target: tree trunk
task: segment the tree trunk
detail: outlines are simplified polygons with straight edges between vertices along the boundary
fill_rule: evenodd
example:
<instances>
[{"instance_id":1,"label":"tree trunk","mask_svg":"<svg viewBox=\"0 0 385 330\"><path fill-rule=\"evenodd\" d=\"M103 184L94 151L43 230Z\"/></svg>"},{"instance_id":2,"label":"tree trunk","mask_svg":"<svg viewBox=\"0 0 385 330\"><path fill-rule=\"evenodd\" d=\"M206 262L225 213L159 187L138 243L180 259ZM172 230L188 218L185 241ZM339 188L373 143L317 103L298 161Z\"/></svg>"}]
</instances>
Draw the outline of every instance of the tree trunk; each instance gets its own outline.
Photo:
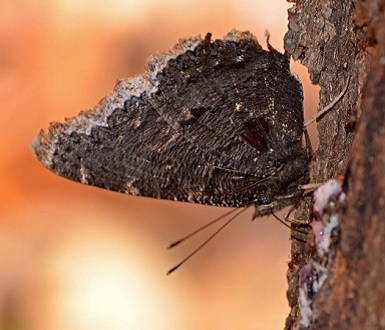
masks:
<instances>
[{"instance_id":1,"label":"tree trunk","mask_svg":"<svg viewBox=\"0 0 385 330\"><path fill-rule=\"evenodd\" d=\"M341 178L347 198L346 208L342 210L339 240L336 246L335 258L325 282L315 295L311 306L313 311L312 322L309 328L320 329L385 329L385 259L382 254L385 249L385 59L385 0L339 1L326 0L320 1L298 0L289 12L289 30L285 37L285 48L295 60L299 60L308 68L312 82L320 85L320 109L332 102L348 83L347 91L331 110L318 120L319 145L314 157L311 172L311 182L324 182L331 178ZM288 295L291 312L286 322L286 330L294 327L305 328L298 325L298 311L299 273L301 268L311 257L313 252L308 243L293 239L292 250L293 260L288 271L289 288ZM296 215L297 220L303 224L295 224L293 229L309 224L311 219L311 196L302 201Z\"/></svg>"}]
</instances>

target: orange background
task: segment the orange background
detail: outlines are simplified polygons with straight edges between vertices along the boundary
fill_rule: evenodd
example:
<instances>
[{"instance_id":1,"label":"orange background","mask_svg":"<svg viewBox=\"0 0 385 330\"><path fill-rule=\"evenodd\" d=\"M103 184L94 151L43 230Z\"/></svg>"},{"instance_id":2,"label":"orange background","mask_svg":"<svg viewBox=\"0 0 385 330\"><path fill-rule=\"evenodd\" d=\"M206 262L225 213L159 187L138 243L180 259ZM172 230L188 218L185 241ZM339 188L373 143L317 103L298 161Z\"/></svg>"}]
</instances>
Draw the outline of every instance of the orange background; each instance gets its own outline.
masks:
<instances>
[{"instance_id":1,"label":"orange background","mask_svg":"<svg viewBox=\"0 0 385 330\"><path fill-rule=\"evenodd\" d=\"M169 243L224 213L226 209L127 196L70 182L47 171L34 157L30 144L41 128L46 128L50 121L60 121L94 105L111 91L117 79L144 72L144 59L156 51L169 49L179 38L212 32L214 37L222 37L232 28L252 31L265 46L264 30L269 29L272 43L279 50L283 49L283 37L287 24L287 4L283 1L218 0L214 1L148 0L79 1L75 0L2 0L0 4L0 174L0 329L264 329L281 329L288 312L285 277L290 250L289 230L272 219L264 218L251 222L252 210L241 216L203 250L170 277L164 273L195 248L205 236L200 236L170 252L164 249ZM315 109L318 90L305 84L305 109ZM292 68L305 82L307 74L298 64Z\"/></svg>"}]
</instances>

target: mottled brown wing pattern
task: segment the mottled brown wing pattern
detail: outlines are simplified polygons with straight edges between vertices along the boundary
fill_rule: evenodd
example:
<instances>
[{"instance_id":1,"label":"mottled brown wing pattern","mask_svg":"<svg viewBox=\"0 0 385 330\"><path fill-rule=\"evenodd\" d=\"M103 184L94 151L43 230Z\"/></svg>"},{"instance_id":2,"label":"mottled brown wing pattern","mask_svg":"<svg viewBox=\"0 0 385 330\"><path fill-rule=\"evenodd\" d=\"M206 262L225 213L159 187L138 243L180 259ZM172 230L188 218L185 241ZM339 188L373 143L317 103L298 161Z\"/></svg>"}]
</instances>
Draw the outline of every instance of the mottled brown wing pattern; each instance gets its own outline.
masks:
<instances>
[{"instance_id":1,"label":"mottled brown wing pattern","mask_svg":"<svg viewBox=\"0 0 385 330\"><path fill-rule=\"evenodd\" d=\"M286 205L293 204L301 195L298 185L308 181L308 153L302 144L303 124L302 91L300 82L289 72L289 59L269 46L269 51L264 50L249 32L231 31L224 39L212 41L209 34L204 39L194 38L181 41L168 52L152 56L146 63L147 71L144 75L120 80L112 93L100 102L94 110L83 112L61 124L57 123L51 124L47 133L41 133L34 143L35 152L40 161L53 172L72 180L128 194L222 206L243 206L256 205L256 215L267 214Z\"/></svg>"}]
</instances>

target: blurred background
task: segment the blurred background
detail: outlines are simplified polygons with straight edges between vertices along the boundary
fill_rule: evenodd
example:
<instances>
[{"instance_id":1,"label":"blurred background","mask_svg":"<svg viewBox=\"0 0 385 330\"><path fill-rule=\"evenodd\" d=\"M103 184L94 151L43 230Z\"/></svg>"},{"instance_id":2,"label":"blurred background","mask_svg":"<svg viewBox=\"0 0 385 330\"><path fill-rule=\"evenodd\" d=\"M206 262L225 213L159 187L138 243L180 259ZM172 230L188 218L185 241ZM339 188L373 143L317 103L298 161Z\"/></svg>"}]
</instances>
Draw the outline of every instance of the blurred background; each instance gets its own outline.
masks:
<instances>
[{"instance_id":1,"label":"blurred background","mask_svg":"<svg viewBox=\"0 0 385 330\"><path fill-rule=\"evenodd\" d=\"M212 32L215 38L221 38L232 28L251 31L265 47L264 30L270 30L272 46L282 51L284 34L287 28L287 3L283 0L266 1L248 0L112 0L108 1L70 0L1 0L0 5L0 174L0 329L277 329L282 329L289 310L286 299L286 272L290 254L289 230L271 218L265 217L251 222L252 210L242 215L191 260L169 277L164 274L203 241L204 234L171 251L165 250L168 244L213 219L225 213L226 209L128 196L70 182L49 172L34 158L30 144L41 128L47 128L50 121L59 121L77 114L80 110L93 108L101 98L111 92L117 79L144 72L144 60L154 52L169 49L179 38ZM304 83L306 118L310 117L316 108L318 89L309 85L306 69L294 63L293 70Z\"/></svg>"}]
</instances>

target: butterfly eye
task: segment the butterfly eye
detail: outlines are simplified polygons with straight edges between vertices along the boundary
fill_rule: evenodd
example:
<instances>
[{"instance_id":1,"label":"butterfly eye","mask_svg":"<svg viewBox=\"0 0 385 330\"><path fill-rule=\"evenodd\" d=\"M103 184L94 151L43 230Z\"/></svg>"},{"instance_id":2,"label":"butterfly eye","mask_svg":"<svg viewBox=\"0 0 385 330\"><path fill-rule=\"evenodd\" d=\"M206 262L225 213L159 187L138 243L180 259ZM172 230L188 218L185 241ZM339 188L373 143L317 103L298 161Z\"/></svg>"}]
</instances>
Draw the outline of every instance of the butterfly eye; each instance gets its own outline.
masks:
<instances>
[{"instance_id":1,"label":"butterfly eye","mask_svg":"<svg viewBox=\"0 0 385 330\"><path fill-rule=\"evenodd\" d=\"M267 205L271 203L272 201L270 197L266 195L262 195L258 197L258 204L261 205Z\"/></svg>"}]
</instances>

